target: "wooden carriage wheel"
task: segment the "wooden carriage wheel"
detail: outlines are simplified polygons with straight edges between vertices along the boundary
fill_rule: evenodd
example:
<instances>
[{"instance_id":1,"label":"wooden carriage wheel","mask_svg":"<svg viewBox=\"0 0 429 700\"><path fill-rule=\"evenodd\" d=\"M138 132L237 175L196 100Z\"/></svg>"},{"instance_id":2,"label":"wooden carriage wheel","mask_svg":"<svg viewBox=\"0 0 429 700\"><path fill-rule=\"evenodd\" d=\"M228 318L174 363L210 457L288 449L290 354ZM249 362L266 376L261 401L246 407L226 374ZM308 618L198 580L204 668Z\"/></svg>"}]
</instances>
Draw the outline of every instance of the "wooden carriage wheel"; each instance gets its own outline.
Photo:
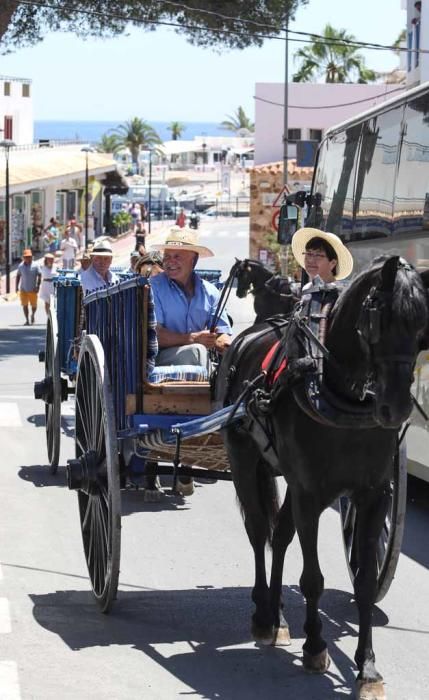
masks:
<instances>
[{"instance_id":1,"label":"wooden carriage wheel","mask_svg":"<svg viewBox=\"0 0 429 700\"><path fill-rule=\"evenodd\" d=\"M390 502L383 529L379 539L377 551L377 560L378 574L376 603L381 601L389 589L395 573L401 549L405 522L407 483L407 459L405 438L400 443L394 457L394 465L390 491ZM344 546L350 576L353 583L357 570L357 554L356 550L357 544L357 517L356 510L350 499L344 496L339 499L339 506Z\"/></svg>"},{"instance_id":2,"label":"wooden carriage wheel","mask_svg":"<svg viewBox=\"0 0 429 700\"><path fill-rule=\"evenodd\" d=\"M75 434L76 460L70 460L67 471L69 487L78 490L79 511L85 556L94 596L103 612L108 612L116 595L119 575L121 535L121 513L119 463L116 428L110 381L101 344L96 336L88 335L83 337L79 358L76 385L76 423Z\"/></svg>"},{"instance_id":3,"label":"wooden carriage wheel","mask_svg":"<svg viewBox=\"0 0 429 700\"><path fill-rule=\"evenodd\" d=\"M61 385L60 366L58 344L58 327L56 315L50 311L48 316L45 345L45 382L47 389L45 399L45 419L48 459L50 466L50 472L54 475L57 471L59 462L60 450L61 412Z\"/></svg>"}]
</instances>

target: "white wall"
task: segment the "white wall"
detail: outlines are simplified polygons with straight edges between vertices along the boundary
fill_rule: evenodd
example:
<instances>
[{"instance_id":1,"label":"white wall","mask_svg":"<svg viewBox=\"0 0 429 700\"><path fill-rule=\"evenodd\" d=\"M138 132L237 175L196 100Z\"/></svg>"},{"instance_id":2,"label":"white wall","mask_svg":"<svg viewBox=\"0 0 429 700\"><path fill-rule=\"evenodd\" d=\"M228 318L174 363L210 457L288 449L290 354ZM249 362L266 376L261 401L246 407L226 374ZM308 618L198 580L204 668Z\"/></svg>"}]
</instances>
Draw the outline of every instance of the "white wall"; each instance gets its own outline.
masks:
<instances>
[{"instance_id":1,"label":"white wall","mask_svg":"<svg viewBox=\"0 0 429 700\"><path fill-rule=\"evenodd\" d=\"M0 75L0 129L4 129L4 116L11 116L13 120L13 141L18 145L29 144L33 142L33 112L32 91L33 87L30 79L20 78L14 78ZM22 88L23 84L29 85L30 97L22 97ZM4 91L4 83L8 81L11 85L10 96L5 96ZM0 141L5 137L2 131L0 131Z\"/></svg>"},{"instance_id":2,"label":"white wall","mask_svg":"<svg viewBox=\"0 0 429 700\"><path fill-rule=\"evenodd\" d=\"M429 9L427 0L422 0L420 7L415 0L405 0L407 13L407 35L405 45L409 48L414 49L418 48L423 49L427 49L429 42ZM416 53L409 52L406 55L407 87L412 87L421 83L429 80L429 55L422 53L418 55L418 64L416 67ZM417 30L419 30L419 41L417 44Z\"/></svg>"},{"instance_id":3,"label":"white wall","mask_svg":"<svg viewBox=\"0 0 429 700\"><path fill-rule=\"evenodd\" d=\"M309 139L309 129L319 129L323 130L367 110L374 105L400 93L387 94L400 86L381 84L338 84L290 83L288 89L288 128L302 128L302 139ZM255 165L283 160L283 127L284 83L257 83L255 90ZM288 156L292 158L295 154L295 146L289 145Z\"/></svg>"}]
</instances>

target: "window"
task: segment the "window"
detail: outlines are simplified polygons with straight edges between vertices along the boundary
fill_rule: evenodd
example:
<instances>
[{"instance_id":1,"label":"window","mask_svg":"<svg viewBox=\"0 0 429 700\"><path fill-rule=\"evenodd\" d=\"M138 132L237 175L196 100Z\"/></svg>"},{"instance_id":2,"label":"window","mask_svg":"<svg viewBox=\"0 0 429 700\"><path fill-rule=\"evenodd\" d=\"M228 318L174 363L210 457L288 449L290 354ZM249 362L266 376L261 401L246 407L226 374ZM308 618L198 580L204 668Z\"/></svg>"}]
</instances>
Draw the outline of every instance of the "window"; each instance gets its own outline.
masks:
<instances>
[{"instance_id":1,"label":"window","mask_svg":"<svg viewBox=\"0 0 429 700\"><path fill-rule=\"evenodd\" d=\"M411 30L407 35L407 71L410 72L412 68L412 53L411 53L413 41L413 33Z\"/></svg>"},{"instance_id":2,"label":"window","mask_svg":"<svg viewBox=\"0 0 429 700\"><path fill-rule=\"evenodd\" d=\"M314 185L314 193L320 196L320 205L311 213L317 218L307 221L307 225L315 225L341 236L345 240L349 240L351 235L353 216L353 201L355 169L361 129L361 124L349 128L344 132L340 132L324 143L319 158Z\"/></svg>"},{"instance_id":3,"label":"window","mask_svg":"<svg viewBox=\"0 0 429 700\"><path fill-rule=\"evenodd\" d=\"M3 127L4 135L3 133L4 139L8 139L12 140L13 138L13 117L11 116L5 116L4 119L4 129Z\"/></svg>"},{"instance_id":4,"label":"window","mask_svg":"<svg viewBox=\"0 0 429 700\"><path fill-rule=\"evenodd\" d=\"M289 143L293 143L299 140L301 140L301 129L297 129L295 128L293 129L288 129L288 141Z\"/></svg>"},{"instance_id":5,"label":"window","mask_svg":"<svg viewBox=\"0 0 429 700\"><path fill-rule=\"evenodd\" d=\"M429 190L427 177L429 158L429 94L426 94L409 103L406 107L404 122L406 126L404 131L395 194L394 217L394 231L403 234L422 232L423 229L429 230ZM418 256L424 258L428 257L426 253Z\"/></svg>"},{"instance_id":6,"label":"window","mask_svg":"<svg viewBox=\"0 0 429 700\"><path fill-rule=\"evenodd\" d=\"M11 94L11 84L9 81L5 81L4 84L4 96L10 96Z\"/></svg>"},{"instance_id":7,"label":"window","mask_svg":"<svg viewBox=\"0 0 429 700\"><path fill-rule=\"evenodd\" d=\"M310 140L312 140L316 141L320 143L322 139L322 130L320 129L310 129L309 136Z\"/></svg>"},{"instance_id":8,"label":"window","mask_svg":"<svg viewBox=\"0 0 429 700\"><path fill-rule=\"evenodd\" d=\"M420 21L417 21L415 25L415 47L416 51L414 55L414 63L415 67L418 67L419 63L420 38Z\"/></svg>"},{"instance_id":9,"label":"window","mask_svg":"<svg viewBox=\"0 0 429 700\"><path fill-rule=\"evenodd\" d=\"M30 85L27 83L23 83L22 86L22 97L30 97Z\"/></svg>"},{"instance_id":10,"label":"window","mask_svg":"<svg viewBox=\"0 0 429 700\"><path fill-rule=\"evenodd\" d=\"M404 107L402 106L370 119L364 125L356 182L354 209L354 217L353 238L357 239L366 238L373 238L393 234L393 204L395 189L395 177L401 139L402 116Z\"/></svg>"}]
</instances>

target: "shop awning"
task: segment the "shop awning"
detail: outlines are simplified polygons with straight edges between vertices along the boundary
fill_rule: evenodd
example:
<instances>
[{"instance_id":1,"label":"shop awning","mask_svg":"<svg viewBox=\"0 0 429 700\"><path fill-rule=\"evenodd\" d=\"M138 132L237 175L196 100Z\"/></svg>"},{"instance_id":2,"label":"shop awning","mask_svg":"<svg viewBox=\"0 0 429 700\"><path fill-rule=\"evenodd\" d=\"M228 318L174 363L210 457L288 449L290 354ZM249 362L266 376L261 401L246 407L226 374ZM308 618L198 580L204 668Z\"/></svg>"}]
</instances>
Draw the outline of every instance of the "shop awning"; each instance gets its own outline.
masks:
<instances>
[{"instance_id":1,"label":"shop awning","mask_svg":"<svg viewBox=\"0 0 429 700\"><path fill-rule=\"evenodd\" d=\"M80 146L65 147L18 149L11 149L9 153L9 181L11 194L47 186L52 184L58 187L80 187L85 176L86 158L86 153L82 151ZM98 176L117 169L117 163L110 154L91 152L88 155L88 175L93 176ZM5 181L5 154L0 148L0 193L4 195Z\"/></svg>"}]
</instances>

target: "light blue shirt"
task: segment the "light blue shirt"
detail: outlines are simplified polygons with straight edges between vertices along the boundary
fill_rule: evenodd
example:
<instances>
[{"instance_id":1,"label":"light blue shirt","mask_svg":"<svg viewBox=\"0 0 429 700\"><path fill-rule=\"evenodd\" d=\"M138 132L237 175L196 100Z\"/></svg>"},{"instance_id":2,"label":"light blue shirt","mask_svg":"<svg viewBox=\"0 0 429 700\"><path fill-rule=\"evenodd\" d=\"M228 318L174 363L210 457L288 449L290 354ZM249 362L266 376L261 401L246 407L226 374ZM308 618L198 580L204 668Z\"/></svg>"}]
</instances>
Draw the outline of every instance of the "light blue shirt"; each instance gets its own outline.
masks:
<instances>
[{"instance_id":1,"label":"light blue shirt","mask_svg":"<svg viewBox=\"0 0 429 700\"><path fill-rule=\"evenodd\" d=\"M108 270L106 280L96 272L92 265L88 269L83 271L80 276L81 278L81 283L84 294L91 292L98 289L103 288L119 281L119 279L116 274Z\"/></svg>"},{"instance_id":2,"label":"light blue shirt","mask_svg":"<svg viewBox=\"0 0 429 700\"><path fill-rule=\"evenodd\" d=\"M157 323L171 331L179 333L187 333L210 329L211 322L214 318L220 295L219 290L213 285L194 273L194 296L189 299L181 287L175 282L169 279L165 273L161 273L150 279L154 297L156 319ZM219 333L233 334L230 326L226 312L224 311L216 324Z\"/></svg>"}]
</instances>

